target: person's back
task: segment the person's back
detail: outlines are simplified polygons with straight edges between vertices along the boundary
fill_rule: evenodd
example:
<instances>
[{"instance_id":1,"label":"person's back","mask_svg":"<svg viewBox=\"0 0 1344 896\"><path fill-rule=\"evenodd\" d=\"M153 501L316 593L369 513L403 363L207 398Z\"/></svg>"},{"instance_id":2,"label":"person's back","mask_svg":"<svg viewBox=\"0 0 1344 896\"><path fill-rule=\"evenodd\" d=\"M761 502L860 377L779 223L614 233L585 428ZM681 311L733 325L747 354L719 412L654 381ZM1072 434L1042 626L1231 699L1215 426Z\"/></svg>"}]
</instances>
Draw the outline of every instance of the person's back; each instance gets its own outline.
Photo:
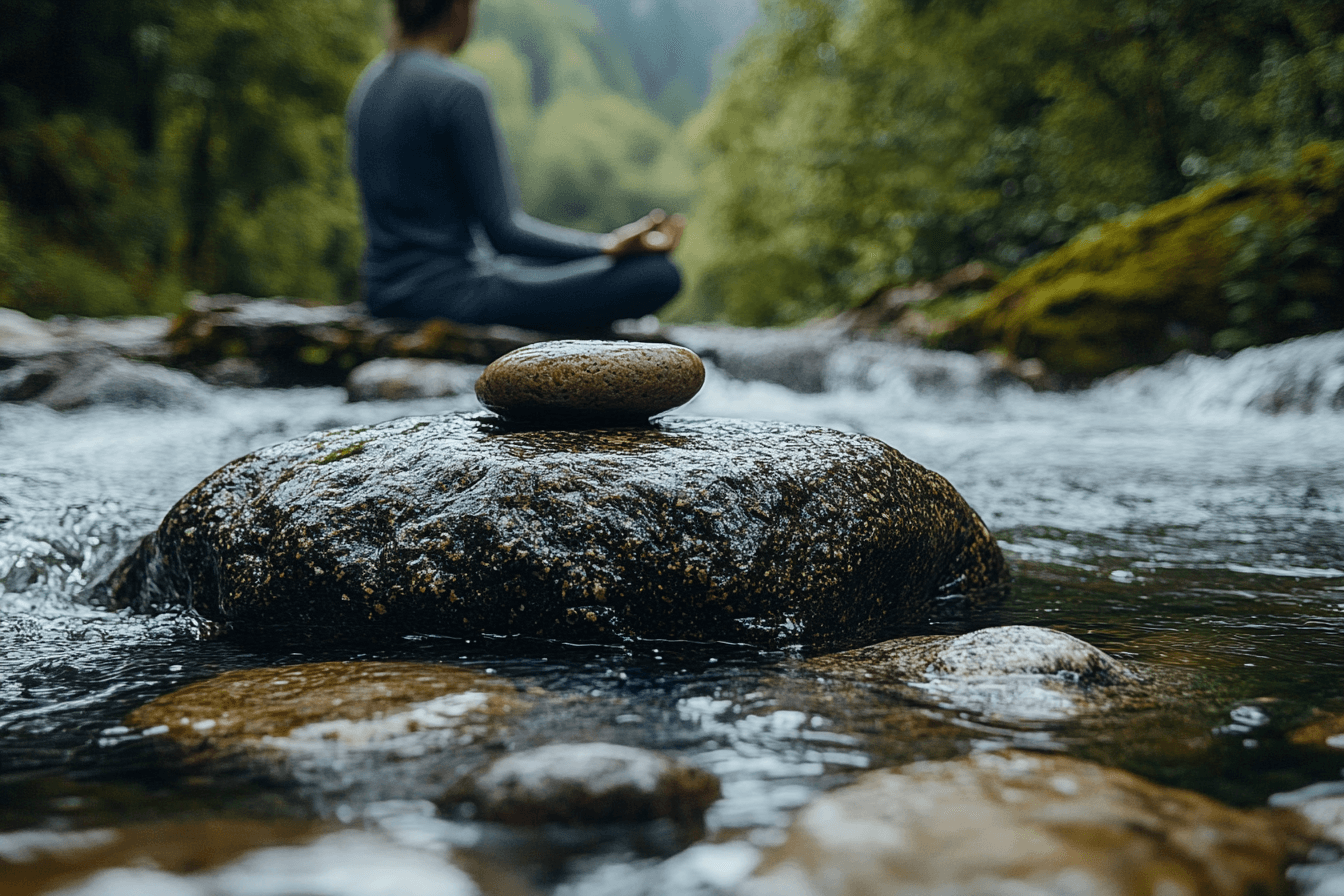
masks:
<instances>
[{"instance_id":1,"label":"person's back","mask_svg":"<svg viewBox=\"0 0 1344 896\"><path fill-rule=\"evenodd\" d=\"M366 303L373 314L414 318L445 317L467 323L503 323L539 329L570 330L604 326L616 318L641 316L665 304L680 288L680 275L666 256L678 243L685 220L656 211L640 221L602 236L547 224L523 213L516 183L492 109L484 78L447 58L465 43L474 22L477 0L396 0L400 30L388 53L371 63L359 80L346 110L353 169L359 187L368 242L362 271Z\"/></svg>"},{"instance_id":2,"label":"person's back","mask_svg":"<svg viewBox=\"0 0 1344 896\"><path fill-rule=\"evenodd\" d=\"M444 163L451 154L451 135L444 132L443 114L436 114L436 105L450 104L465 91L483 89L465 68L426 52L410 51L383 56L367 71L353 94L348 113L353 167L361 188L368 242L365 269L367 301L374 308L393 302L426 278L465 268L473 243L470 224L480 218L473 211L461 168Z\"/></svg>"}]
</instances>

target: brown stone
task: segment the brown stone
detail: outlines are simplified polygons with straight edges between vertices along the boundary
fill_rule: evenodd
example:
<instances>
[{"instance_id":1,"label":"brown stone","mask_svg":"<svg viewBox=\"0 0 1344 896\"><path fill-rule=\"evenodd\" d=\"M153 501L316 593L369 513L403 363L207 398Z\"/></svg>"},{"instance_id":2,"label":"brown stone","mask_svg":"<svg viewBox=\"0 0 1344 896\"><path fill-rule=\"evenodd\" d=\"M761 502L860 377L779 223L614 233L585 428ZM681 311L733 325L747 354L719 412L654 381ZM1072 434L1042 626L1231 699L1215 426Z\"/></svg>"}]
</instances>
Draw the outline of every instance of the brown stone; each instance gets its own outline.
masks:
<instances>
[{"instance_id":1,"label":"brown stone","mask_svg":"<svg viewBox=\"0 0 1344 896\"><path fill-rule=\"evenodd\" d=\"M477 398L488 408L509 419L524 421L575 420L642 421L690 401L703 385L706 370L696 354L680 346L608 341L558 340L520 348L489 364L476 385Z\"/></svg>"},{"instance_id":2,"label":"brown stone","mask_svg":"<svg viewBox=\"0 0 1344 896\"><path fill-rule=\"evenodd\" d=\"M1010 752L978 754L954 761L914 763L899 770L871 772L849 786L818 798L801 811L782 846L769 851L755 876L738 890L739 896L778 894L849 894L1005 896L1021 893L1063 894L1086 893L1095 896L1235 896L1284 891L1283 871L1290 858L1308 846L1299 821L1288 812L1237 810L1196 793L1156 785L1128 773L1063 756Z\"/></svg>"},{"instance_id":3,"label":"brown stone","mask_svg":"<svg viewBox=\"0 0 1344 896\"><path fill-rule=\"evenodd\" d=\"M76 831L39 830L6 832L0 854L0 892L8 896L34 896L81 882L109 869L152 868L161 876L192 873L221 866L259 848L307 844L332 829L328 824L298 820L204 819L129 825Z\"/></svg>"},{"instance_id":4,"label":"brown stone","mask_svg":"<svg viewBox=\"0 0 1344 896\"><path fill-rule=\"evenodd\" d=\"M1330 714L1319 711L1309 723L1298 728L1289 734L1289 740L1298 744L1328 747L1344 751L1344 713Z\"/></svg>"},{"instance_id":5,"label":"brown stone","mask_svg":"<svg viewBox=\"0 0 1344 896\"><path fill-rule=\"evenodd\" d=\"M71 848L45 854L32 862L8 866L0 857L0 895L13 896L41 893L63 896L107 896L114 894L173 894L181 896L208 894L284 894L395 893L399 896L480 896L482 889L448 856L402 844L373 832L343 829L321 834L323 827L314 824L236 820L169 823L49 836L52 841L64 838Z\"/></svg>"},{"instance_id":6,"label":"brown stone","mask_svg":"<svg viewBox=\"0 0 1344 896\"><path fill-rule=\"evenodd\" d=\"M411 741L428 743L447 738L457 747L490 733L496 720L521 708L527 702L507 680L451 666L422 663L356 661L323 663L231 671L167 694L132 712L124 719L127 726L164 739L191 762L211 762L228 757L259 758L320 753L332 750L395 749Z\"/></svg>"}]
</instances>

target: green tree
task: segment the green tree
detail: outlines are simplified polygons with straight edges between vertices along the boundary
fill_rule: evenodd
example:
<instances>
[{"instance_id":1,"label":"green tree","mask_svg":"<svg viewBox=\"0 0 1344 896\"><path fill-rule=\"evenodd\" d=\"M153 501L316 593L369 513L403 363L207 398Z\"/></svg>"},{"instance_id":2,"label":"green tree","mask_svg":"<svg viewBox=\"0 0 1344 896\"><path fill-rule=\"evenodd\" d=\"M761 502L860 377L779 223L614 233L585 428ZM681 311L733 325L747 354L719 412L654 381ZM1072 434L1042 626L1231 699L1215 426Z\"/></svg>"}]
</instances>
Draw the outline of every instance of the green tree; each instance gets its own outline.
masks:
<instances>
[{"instance_id":1,"label":"green tree","mask_svg":"<svg viewBox=\"0 0 1344 896\"><path fill-rule=\"evenodd\" d=\"M851 0L771 0L729 80L693 127L705 156L704 195L688 247L696 294L681 310L758 323L788 321L855 303L885 284L934 275L973 256L1012 266L1061 243L1083 227L1170 197L1216 177L1287 160L1305 141L1342 137L1344 43L1338 6L1315 0L1048 0Z\"/></svg>"},{"instance_id":2,"label":"green tree","mask_svg":"<svg viewBox=\"0 0 1344 896\"><path fill-rule=\"evenodd\" d=\"M376 7L363 0L229 0L197 0L176 5L165 86L164 152L178 164L185 221L184 263L188 280L211 289L257 294L281 292L329 300L356 296L356 267L361 246L354 188L346 170L343 112L346 97L360 70L379 49L380 23Z\"/></svg>"}]
</instances>

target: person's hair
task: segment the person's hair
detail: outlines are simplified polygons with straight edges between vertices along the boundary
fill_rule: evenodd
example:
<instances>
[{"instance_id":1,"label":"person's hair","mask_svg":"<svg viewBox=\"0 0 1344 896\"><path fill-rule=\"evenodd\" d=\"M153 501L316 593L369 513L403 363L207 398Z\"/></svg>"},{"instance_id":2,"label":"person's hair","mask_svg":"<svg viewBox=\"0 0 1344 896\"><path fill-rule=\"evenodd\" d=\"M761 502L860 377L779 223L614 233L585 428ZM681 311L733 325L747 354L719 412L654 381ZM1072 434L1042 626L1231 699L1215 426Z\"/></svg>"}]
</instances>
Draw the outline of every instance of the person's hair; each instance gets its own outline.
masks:
<instances>
[{"instance_id":1,"label":"person's hair","mask_svg":"<svg viewBox=\"0 0 1344 896\"><path fill-rule=\"evenodd\" d=\"M396 16L403 33L407 35L416 35L432 27L458 0L395 0L395 8Z\"/></svg>"}]
</instances>

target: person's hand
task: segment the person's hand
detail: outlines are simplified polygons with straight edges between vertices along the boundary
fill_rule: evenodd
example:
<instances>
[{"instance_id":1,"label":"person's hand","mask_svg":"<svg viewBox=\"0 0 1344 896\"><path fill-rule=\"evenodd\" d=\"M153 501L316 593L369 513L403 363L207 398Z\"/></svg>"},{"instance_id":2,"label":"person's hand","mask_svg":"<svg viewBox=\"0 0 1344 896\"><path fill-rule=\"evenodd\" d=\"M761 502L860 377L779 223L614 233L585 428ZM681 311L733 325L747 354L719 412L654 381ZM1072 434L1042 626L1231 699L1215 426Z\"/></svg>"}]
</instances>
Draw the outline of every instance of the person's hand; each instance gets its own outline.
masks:
<instances>
[{"instance_id":1,"label":"person's hand","mask_svg":"<svg viewBox=\"0 0 1344 896\"><path fill-rule=\"evenodd\" d=\"M633 255L670 252L679 245L687 220L680 214L669 216L660 209L655 209L639 220L623 226L606 235L603 248L603 253L616 258Z\"/></svg>"}]
</instances>

